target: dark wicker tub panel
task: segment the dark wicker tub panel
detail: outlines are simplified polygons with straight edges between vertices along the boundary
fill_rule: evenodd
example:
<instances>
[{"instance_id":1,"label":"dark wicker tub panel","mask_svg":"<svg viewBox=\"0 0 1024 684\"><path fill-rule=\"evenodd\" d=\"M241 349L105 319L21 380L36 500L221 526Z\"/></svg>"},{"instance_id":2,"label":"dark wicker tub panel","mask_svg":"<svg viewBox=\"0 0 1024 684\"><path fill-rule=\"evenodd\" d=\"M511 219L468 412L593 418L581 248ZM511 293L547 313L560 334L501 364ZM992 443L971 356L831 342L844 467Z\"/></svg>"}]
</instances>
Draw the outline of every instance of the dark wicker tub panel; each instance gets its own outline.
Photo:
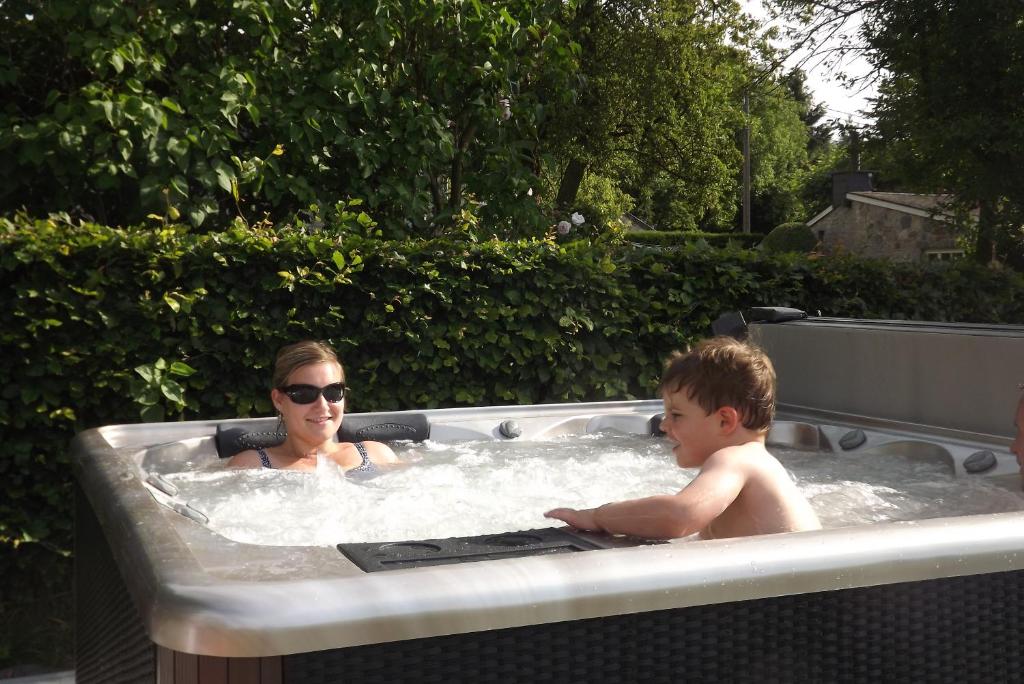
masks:
<instances>
[{"instance_id":1,"label":"dark wicker tub panel","mask_svg":"<svg viewBox=\"0 0 1024 684\"><path fill-rule=\"evenodd\" d=\"M76 483L75 553L76 645L75 684L126 684L140 682L207 684L281 684L281 658L276 656L263 658L221 658L177 652L156 645L150 640L121 576L99 523L85 495Z\"/></svg>"},{"instance_id":2,"label":"dark wicker tub panel","mask_svg":"<svg viewBox=\"0 0 1024 684\"><path fill-rule=\"evenodd\" d=\"M151 643L125 587L100 527L84 495L79 490L76 522L77 682L191 682L209 684L237 681L270 683L379 682L677 682L681 681L832 682L1024 682L1024 570L710 605L395 642L266 658L216 658L172 651Z\"/></svg>"},{"instance_id":3,"label":"dark wicker tub panel","mask_svg":"<svg viewBox=\"0 0 1024 684\"><path fill-rule=\"evenodd\" d=\"M156 648L149 639L112 556L109 546L86 496L75 482L75 538L74 542L75 582L75 625L76 683L104 682L113 684L144 681L153 676L156 664Z\"/></svg>"},{"instance_id":4,"label":"dark wicker tub panel","mask_svg":"<svg viewBox=\"0 0 1024 684\"><path fill-rule=\"evenodd\" d=\"M720 604L325 651L284 657L285 682L662 682L703 681L806 682L1016 682L1024 680L1024 650L1021 645L1024 610L1024 570Z\"/></svg>"}]
</instances>

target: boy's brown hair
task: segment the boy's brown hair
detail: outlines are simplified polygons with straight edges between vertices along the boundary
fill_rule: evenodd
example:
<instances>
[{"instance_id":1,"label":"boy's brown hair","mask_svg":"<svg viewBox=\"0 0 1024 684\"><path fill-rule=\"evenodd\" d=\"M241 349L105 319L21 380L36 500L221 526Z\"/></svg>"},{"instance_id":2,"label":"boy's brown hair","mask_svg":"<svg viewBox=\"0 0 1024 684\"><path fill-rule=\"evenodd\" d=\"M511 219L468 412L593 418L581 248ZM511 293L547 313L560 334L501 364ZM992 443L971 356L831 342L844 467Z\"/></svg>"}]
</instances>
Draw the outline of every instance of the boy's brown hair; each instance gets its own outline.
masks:
<instances>
[{"instance_id":1,"label":"boy's brown hair","mask_svg":"<svg viewBox=\"0 0 1024 684\"><path fill-rule=\"evenodd\" d=\"M701 341L685 354L676 352L667 362L660 386L661 394L676 392L686 388L689 399L694 400L709 414L725 406L735 408L740 415L743 426L752 430L767 431L774 417L776 377L773 365L765 353L752 344L729 337L720 336Z\"/></svg>"}]
</instances>

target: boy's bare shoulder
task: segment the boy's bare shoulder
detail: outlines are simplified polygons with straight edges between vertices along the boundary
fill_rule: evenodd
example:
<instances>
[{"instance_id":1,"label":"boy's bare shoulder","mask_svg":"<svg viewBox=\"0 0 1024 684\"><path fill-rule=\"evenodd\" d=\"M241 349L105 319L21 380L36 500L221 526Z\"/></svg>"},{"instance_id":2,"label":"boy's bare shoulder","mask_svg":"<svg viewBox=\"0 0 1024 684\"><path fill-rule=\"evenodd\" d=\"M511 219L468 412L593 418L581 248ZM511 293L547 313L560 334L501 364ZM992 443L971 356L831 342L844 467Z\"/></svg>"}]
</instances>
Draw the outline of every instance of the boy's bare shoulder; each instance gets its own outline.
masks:
<instances>
[{"instance_id":1,"label":"boy's bare shoulder","mask_svg":"<svg viewBox=\"0 0 1024 684\"><path fill-rule=\"evenodd\" d=\"M723 447L714 452L705 462L705 466L731 465L736 466L746 463L757 465L767 462L777 462L761 441L751 441L742 444Z\"/></svg>"}]
</instances>

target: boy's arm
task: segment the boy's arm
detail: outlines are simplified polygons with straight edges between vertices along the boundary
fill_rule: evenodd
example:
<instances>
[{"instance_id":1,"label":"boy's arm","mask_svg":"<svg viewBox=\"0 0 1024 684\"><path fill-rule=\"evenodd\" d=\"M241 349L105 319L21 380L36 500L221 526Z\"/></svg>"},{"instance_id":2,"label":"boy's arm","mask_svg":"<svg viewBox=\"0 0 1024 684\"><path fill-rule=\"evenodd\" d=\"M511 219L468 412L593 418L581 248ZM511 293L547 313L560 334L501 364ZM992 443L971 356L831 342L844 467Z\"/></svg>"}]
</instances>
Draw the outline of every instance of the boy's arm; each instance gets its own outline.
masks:
<instances>
[{"instance_id":1,"label":"boy's arm","mask_svg":"<svg viewBox=\"0 0 1024 684\"><path fill-rule=\"evenodd\" d=\"M597 523L594 518L594 512L598 509L585 509L558 508L545 512L543 516L560 520L577 529L591 531L605 531Z\"/></svg>"},{"instance_id":2,"label":"boy's arm","mask_svg":"<svg viewBox=\"0 0 1024 684\"><path fill-rule=\"evenodd\" d=\"M745 482L742 471L728 466L722 461L711 457L697 477L685 488L675 495L663 495L606 504L597 508L581 510L562 508L546 512L545 516L561 520L578 529L604 531L615 534L626 534L651 539L667 539L687 536L705 528L737 498Z\"/></svg>"}]
</instances>

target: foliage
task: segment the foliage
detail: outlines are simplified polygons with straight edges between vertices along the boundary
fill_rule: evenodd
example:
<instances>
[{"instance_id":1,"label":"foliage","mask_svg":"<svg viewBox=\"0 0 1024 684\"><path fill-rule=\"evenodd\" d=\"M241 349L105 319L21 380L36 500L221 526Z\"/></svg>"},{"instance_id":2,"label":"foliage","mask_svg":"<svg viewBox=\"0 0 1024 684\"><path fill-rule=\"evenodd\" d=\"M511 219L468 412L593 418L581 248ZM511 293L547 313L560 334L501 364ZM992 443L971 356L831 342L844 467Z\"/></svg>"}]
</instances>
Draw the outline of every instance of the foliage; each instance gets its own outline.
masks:
<instances>
[{"instance_id":1,"label":"foliage","mask_svg":"<svg viewBox=\"0 0 1024 684\"><path fill-rule=\"evenodd\" d=\"M979 4L962 1L924 4L920 0L877 11L866 35L892 75L884 79L876 108L878 136L904 148L910 145L914 156L925 161L923 178L953 191L963 207L981 207L975 256L984 263L993 257L998 235L1024 223L1024 106L1019 95L1024 89L1024 5L1014 0L996 0ZM906 31L907 17L915 17L914 29ZM915 49L908 49L908 42L915 44Z\"/></svg>"},{"instance_id":2,"label":"foliage","mask_svg":"<svg viewBox=\"0 0 1024 684\"><path fill-rule=\"evenodd\" d=\"M769 225L806 216L799 192L813 158L829 140L828 127L819 123L824 112L810 103L799 73L779 74L772 48L757 37L756 26L734 3L711 3L688 0L661 0L654 2L584 0L562 21L581 43L581 84L574 106L556 109L541 131L554 160L546 166L544 200L557 207L574 207L589 178L606 178L631 198L633 214L660 228L711 231L738 224L740 159L736 133L744 124L741 108L744 89L751 94L753 205L755 224Z\"/></svg>"},{"instance_id":3,"label":"foliage","mask_svg":"<svg viewBox=\"0 0 1024 684\"><path fill-rule=\"evenodd\" d=\"M813 102L813 93L807 89L807 74L801 68L794 68L782 77L781 82L798 106L799 117L808 130L807 149L808 155L812 158L832 148L836 131L842 127L836 119L827 119L828 110L822 102Z\"/></svg>"},{"instance_id":4,"label":"foliage","mask_svg":"<svg viewBox=\"0 0 1024 684\"><path fill-rule=\"evenodd\" d=\"M36 667L57 670L69 670L74 668L74 631L73 627L75 598L72 587L73 577L73 560L65 554L57 553L38 544L23 544L18 549L3 548L0 552L0 575L5 579L0 588L0 612L3 616L0 626L0 676L27 677L39 672L25 671L19 673L18 668Z\"/></svg>"},{"instance_id":5,"label":"foliage","mask_svg":"<svg viewBox=\"0 0 1024 684\"><path fill-rule=\"evenodd\" d=\"M328 5L259 0L230 4L154 1L139 3L12 0L0 5L0 31L10 38L10 49L0 56L0 82L8 96L0 108L0 216L22 208L33 214L62 211L112 225L185 223L221 231L232 219L288 221L301 212L322 214L346 198L361 198L387 238L461 233L472 237L540 235L555 210L579 210L576 193L585 176L585 205L608 188L586 187L605 178L624 203L661 227L727 226L735 215L740 94L751 68L751 53L765 51L737 4L691 0L601 1L508 0L504 3L365 1ZM798 211L783 177L795 168L792 156L807 132L795 129L790 89L770 79L759 92L767 104L754 106L757 206L779 217ZM599 205L590 225L603 226L609 218ZM574 177L571 201L556 202L558 196Z\"/></svg>"},{"instance_id":6,"label":"foliage","mask_svg":"<svg viewBox=\"0 0 1024 684\"><path fill-rule=\"evenodd\" d=\"M786 79L766 80L752 93L750 110L751 130L751 215L753 225L772 225L804 218L806 212L800 197L801 184L812 161L808 152L811 143L810 128L802 118L808 104L794 98Z\"/></svg>"},{"instance_id":7,"label":"foliage","mask_svg":"<svg viewBox=\"0 0 1024 684\"><path fill-rule=\"evenodd\" d=\"M805 74L797 68L782 76L767 79L751 100L752 191L751 210L753 224L764 226L809 219L831 203L831 173L845 168L849 143L844 135L845 129L834 120L825 120L827 112L823 104L813 102L813 95L807 90Z\"/></svg>"},{"instance_id":8,"label":"foliage","mask_svg":"<svg viewBox=\"0 0 1024 684\"><path fill-rule=\"evenodd\" d=\"M847 156L848 149L846 141L841 141L836 144L820 151L812 159L798 181L800 201L804 208L804 218L808 220L831 205L833 184L832 174L838 171L844 171L850 169Z\"/></svg>"},{"instance_id":9,"label":"foliage","mask_svg":"<svg viewBox=\"0 0 1024 684\"><path fill-rule=\"evenodd\" d=\"M579 191L575 206L582 215L586 217L589 223L601 227L618 220L633 208L633 201L632 197L620 189L614 180L594 173L587 173L584 178Z\"/></svg>"},{"instance_id":10,"label":"foliage","mask_svg":"<svg viewBox=\"0 0 1024 684\"><path fill-rule=\"evenodd\" d=\"M172 415L180 415L185 408L184 389L175 377L186 378L195 373L195 369L182 361L175 361L169 364L162 356L153 363L140 365L132 370L140 377L131 377L129 383L131 396L142 406L140 417L147 422L163 422L166 417L164 407L166 402L172 410ZM181 306L177 299L170 297L167 301L170 306Z\"/></svg>"},{"instance_id":11,"label":"foliage","mask_svg":"<svg viewBox=\"0 0 1024 684\"><path fill-rule=\"evenodd\" d=\"M741 165L734 132L740 127L740 94L746 50L754 31L734 3L710 3L691 0L613 0L583 0L569 4L563 24L580 42L580 85L573 105L554 110L542 129L542 139L553 157L544 167L552 190L544 198L554 205L574 206L579 185L587 172L609 179L633 198L637 215L658 224L696 226L710 216L730 218L736 201L734 175Z\"/></svg>"},{"instance_id":12,"label":"foliage","mask_svg":"<svg viewBox=\"0 0 1024 684\"><path fill-rule=\"evenodd\" d=\"M1018 0L975 2L968 0L840 0L781 0L777 3L792 14L803 16L808 22L808 37L845 33L841 27L853 16L861 15L862 25L836 53L840 55L855 51L868 57L879 83L879 96L873 109L878 121L868 140L884 177L900 179L900 190L953 193L963 209L979 209L973 256L983 263L993 258L1011 258L1022 251L1020 227L1024 222L1024 102L1019 94L1024 90L1024 5Z\"/></svg>"},{"instance_id":13,"label":"foliage","mask_svg":"<svg viewBox=\"0 0 1024 684\"><path fill-rule=\"evenodd\" d=\"M523 230L542 221L535 205L525 194L534 177L538 125L549 106L570 95L575 45L552 18L561 5L543 0L511 0L499 4L445 0L427 3L366 0L331 4L286 2L188 3L148 0L141 3L12 0L0 4L0 31L9 43L0 58L0 82L6 93L0 114L0 215L22 207L36 213L63 211L117 225L135 225L147 219L223 229L234 216L283 218L313 206L329 207L347 197L363 197L387 235L427 234L448 228L476 197L487 200L484 213L492 229Z\"/></svg>"},{"instance_id":14,"label":"foliage","mask_svg":"<svg viewBox=\"0 0 1024 684\"><path fill-rule=\"evenodd\" d=\"M676 246L688 243L704 242L705 244L723 247L731 245L738 247L752 247L760 242L765 235L757 233L716 233L696 231L670 231L648 230L634 230L626 233L626 239L632 243L648 245L661 245Z\"/></svg>"},{"instance_id":15,"label":"foliage","mask_svg":"<svg viewBox=\"0 0 1024 684\"><path fill-rule=\"evenodd\" d=\"M761 248L768 252L796 252L805 254L813 250L817 243L817 239L812 231L805 223L800 222L783 223L771 230L761 243Z\"/></svg>"},{"instance_id":16,"label":"foliage","mask_svg":"<svg viewBox=\"0 0 1024 684\"><path fill-rule=\"evenodd\" d=\"M723 311L769 303L840 316L993 322L1020 321L1024 315L1024 284L1017 273L980 268L966 262L922 266L846 259L811 260L744 249L714 249L704 241L673 247L646 248L602 242L420 240L384 241L334 233L328 224L321 233L263 224L198 235L181 226L118 229L55 218L0 220L0 341L7 352L0 363L0 425L6 440L0 463L0 543L3 549L35 543L66 550L70 534L68 445L76 430L141 420L159 410L172 419L210 419L271 414L267 385L276 348L299 338L327 338L340 352L353 388L352 409L358 411L651 397L662 359L668 352L706 333L711 321Z\"/></svg>"}]
</instances>

